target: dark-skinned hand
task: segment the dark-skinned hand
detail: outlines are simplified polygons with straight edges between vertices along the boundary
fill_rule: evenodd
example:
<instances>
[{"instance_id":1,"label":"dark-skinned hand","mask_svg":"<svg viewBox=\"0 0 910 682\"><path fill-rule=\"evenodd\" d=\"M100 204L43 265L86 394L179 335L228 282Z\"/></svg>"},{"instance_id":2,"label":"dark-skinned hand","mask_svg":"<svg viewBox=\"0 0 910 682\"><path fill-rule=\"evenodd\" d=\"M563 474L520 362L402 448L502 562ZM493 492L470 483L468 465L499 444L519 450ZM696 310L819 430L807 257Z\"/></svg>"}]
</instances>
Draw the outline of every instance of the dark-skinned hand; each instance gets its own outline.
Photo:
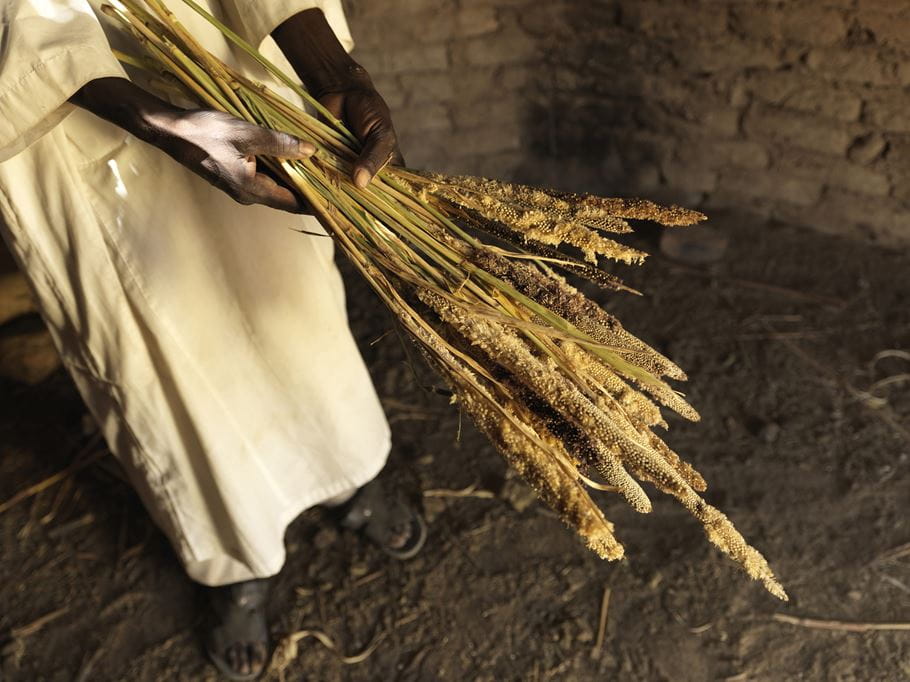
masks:
<instances>
[{"instance_id":1,"label":"dark-skinned hand","mask_svg":"<svg viewBox=\"0 0 910 682\"><path fill-rule=\"evenodd\" d=\"M361 142L363 146L352 173L352 178L357 187L366 187L370 180L388 163L403 165L403 161L389 108L364 71L364 80L360 83L352 84L344 89L324 93L318 97L318 101L334 116L342 121Z\"/></svg>"},{"instance_id":2,"label":"dark-skinned hand","mask_svg":"<svg viewBox=\"0 0 910 682\"><path fill-rule=\"evenodd\" d=\"M363 145L360 155L352 170L352 181L364 188L386 163L404 164L388 106L376 89L367 71L350 57L332 30L321 9L310 9L296 14L277 27L271 34L308 90L332 115L341 120Z\"/></svg>"},{"instance_id":3,"label":"dark-skinned hand","mask_svg":"<svg viewBox=\"0 0 910 682\"><path fill-rule=\"evenodd\" d=\"M139 138L156 146L192 171L242 204L260 204L295 213L308 212L308 207L291 191L257 168L257 155L282 159L306 159L316 151L312 144L285 133L269 130L222 112L207 110L182 110L144 91L129 81L121 78L100 78L87 84L71 98L74 103L118 125Z\"/></svg>"},{"instance_id":4,"label":"dark-skinned hand","mask_svg":"<svg viewBox=\"0 0 910 682\"><path fill-rule=\"evenodd\" d=\"M291 212L305 212L306 208L289 189L279 184L270 176L257 170L257 155L282 159L306 159L317 151L312 144L285 133L269 130L221 112L205 110L197 110L156 117L157 136L156 145L179 162L242 204L260 204Z\"/></svg>"}]
</instances>

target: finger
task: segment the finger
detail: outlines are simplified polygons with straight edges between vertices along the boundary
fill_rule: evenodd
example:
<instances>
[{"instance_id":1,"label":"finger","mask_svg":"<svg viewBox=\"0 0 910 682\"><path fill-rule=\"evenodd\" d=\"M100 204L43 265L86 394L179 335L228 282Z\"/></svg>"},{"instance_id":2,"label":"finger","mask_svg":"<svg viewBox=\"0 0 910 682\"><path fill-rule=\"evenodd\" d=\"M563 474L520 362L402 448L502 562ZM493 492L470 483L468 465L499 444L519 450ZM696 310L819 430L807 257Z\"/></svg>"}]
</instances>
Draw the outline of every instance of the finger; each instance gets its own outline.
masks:
<instances>
[{"instance_id":1,"label":"finger","mask_svg":"<svg viewBox=\"0 0 910 682\"><path fill-rule=\"evenodd\" d=\"M250 124L246 138L238 142L237 147L241 153L253 156L261 155L284 159L307 159L316 152L316 148L312 143L304 141L292 135L283 132L270 130L262 127Z\"/></svg>"},{"instance_id":2,"label":"finger","mask_svg":"<svg viewBox=\"0 0 910 682\"><path fill-rule=\"evenodd\" d=\"M301 200L291 191L263 173L256 173L251 179L244 184L244 198L252 202L262 204L274 208L294 213L309 213L309 207L307 203Z\"/></svg>"},{"instance_id":3,"label":"finger","mask_svg":"<svg viewBox=\"0 0 910 682\"><path fill-rule=\"evenodd\" d=\"M388 124L380 123L373 127L367 135L360 155L353 169L353 180L355 185L361 188L366 187L379 170L391 160L397 148L397 140L394 130Z\"/></svg>"}]
</instances>

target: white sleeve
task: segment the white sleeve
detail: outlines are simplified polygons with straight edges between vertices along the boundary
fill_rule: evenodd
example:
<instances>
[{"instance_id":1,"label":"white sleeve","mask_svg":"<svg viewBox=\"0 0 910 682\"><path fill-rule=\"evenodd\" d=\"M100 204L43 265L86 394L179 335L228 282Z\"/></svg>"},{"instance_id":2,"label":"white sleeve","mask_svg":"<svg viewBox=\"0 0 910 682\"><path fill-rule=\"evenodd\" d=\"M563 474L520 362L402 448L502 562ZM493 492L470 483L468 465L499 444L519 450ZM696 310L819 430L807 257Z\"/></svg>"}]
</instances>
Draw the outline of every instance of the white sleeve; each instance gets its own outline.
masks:
<instances>
[{"instance_id":1,"label":"white sleeve","mask_svg":"<svg viewBox=\"0 0 910 682\"><path fill-rule=\"evenodd\" d=\"M275 28L294 15L305 10L317 8L321 9L334 33L349 53L353 48L353 41L340 0L222 0L222 5L234 21L232 27L253 46L259 47Z\"/></svg>"},{"instance_id":2,"label":"white sleeve","mask_svg":"<svg viewBox=\"0 0 910 682\"><path fill-rule=\"evenodd\" d=\"M0 0L0 137L0 162L17 154L60 122L74 108L67 100L85 84L94 79L114 76L127 77L113 54L99 22L87 0Z\"/></svg>"}]
</instances>

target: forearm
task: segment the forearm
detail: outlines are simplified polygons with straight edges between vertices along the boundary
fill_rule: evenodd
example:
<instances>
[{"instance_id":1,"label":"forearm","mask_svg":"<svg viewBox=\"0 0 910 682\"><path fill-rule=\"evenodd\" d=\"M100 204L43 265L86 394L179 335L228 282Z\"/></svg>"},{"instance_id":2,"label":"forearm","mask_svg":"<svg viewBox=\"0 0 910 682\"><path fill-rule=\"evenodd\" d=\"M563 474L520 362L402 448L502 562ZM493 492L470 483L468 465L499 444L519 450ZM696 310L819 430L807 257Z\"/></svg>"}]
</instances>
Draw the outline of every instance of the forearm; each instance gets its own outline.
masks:
<instances>
[{"instance_id":1,"label":"forearm","mask_svg":"<svg viewBox=\"0 0 910 682\"><path fill-rule=\"evenodd\" d=\"M182 110L147 92L130 81L123 78L101 78L89 82L70 98L71 102L112 123L126 130L135 136L148 142L155 143L166 120L171 120Z\"/></svg>"},{"instance_id":2,"label":"forearm","mask_svg":"<svg viewBox=\"0 0 910 682\"><path fill-rule=\"evenodd\" d=\"M287 20L273 31L272 36L310 93L317 99L329 92L335 92L347 89L354 85L370 84L369 73L349 56L329 25L322 11L318 9L310 9L299 13Z\"/></svg>"}]
</instances>

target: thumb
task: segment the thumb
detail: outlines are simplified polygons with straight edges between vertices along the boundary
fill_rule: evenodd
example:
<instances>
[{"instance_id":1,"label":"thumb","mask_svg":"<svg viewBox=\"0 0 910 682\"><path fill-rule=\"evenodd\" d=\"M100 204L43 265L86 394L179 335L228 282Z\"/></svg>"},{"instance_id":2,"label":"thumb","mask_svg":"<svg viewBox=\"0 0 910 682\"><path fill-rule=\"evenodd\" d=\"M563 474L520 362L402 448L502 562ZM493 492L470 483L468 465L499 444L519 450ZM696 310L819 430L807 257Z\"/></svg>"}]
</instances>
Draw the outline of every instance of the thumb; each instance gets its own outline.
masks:
<instances>
[{"instance_id":1,"label":"thumb","mask_svg":"<svg viewBox=\"0 0 910 682\"><path fill-rule=\"evenodd\" d=\"M397 139L393 128L381 123L374 126L369 132L364 140L362 150L353 170L353 179L356 186L364 188L381 169L393 159L397 146Z\"/></svg>"}]
</instances>

